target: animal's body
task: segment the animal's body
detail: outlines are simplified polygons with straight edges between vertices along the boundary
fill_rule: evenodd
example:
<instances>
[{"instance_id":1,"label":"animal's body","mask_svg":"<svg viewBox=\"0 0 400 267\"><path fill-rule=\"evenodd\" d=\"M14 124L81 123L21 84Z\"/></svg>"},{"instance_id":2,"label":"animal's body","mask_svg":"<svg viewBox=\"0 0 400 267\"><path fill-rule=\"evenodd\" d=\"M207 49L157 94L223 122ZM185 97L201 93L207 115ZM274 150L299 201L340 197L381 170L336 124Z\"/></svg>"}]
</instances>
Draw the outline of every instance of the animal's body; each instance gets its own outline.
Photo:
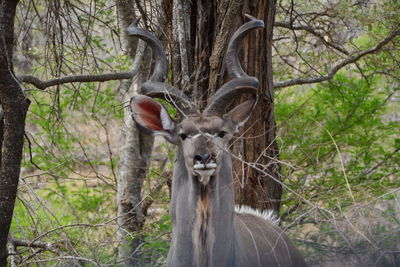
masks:
<instances>
[{"instance_id":1,"label":"animal's body","mask_svg":"<svg viewBox=\"0 0 400 267\"><path fill-rule=\"evenodd\" d=\"M166 59L159 41L149 33L133 25L127 29L128 34L140 37L152 46L156 59L155 72L149 81L142 85L141 89L144 95L134 97L131 101L133 117L140 129L149 134L163 136L178 147L173 173L170 213L173 226L172 241L167 261L167 266L197 266L201 267L212 266L306 266L304 259L283 231L269 219L249 212L235 213L231 157L228 147L233 136L249 117L257 101L258 80L247 75L240 66L237 54L239 44L247 32L255 28L263 27L263 22L253 18L249 22L240 27L231 39L227 53L227 69L234 79L221 87L211 99L207 107L202 111L197 110L192 104L189 98L176 88L163 83L167 68ZM173 120L168 114L165 108L150 97L161 97L173 103L181 115L181 119ZM224 109L232 98L244 94L250 95L249 99L228 112Z\"/></svg>"}]
</instances>

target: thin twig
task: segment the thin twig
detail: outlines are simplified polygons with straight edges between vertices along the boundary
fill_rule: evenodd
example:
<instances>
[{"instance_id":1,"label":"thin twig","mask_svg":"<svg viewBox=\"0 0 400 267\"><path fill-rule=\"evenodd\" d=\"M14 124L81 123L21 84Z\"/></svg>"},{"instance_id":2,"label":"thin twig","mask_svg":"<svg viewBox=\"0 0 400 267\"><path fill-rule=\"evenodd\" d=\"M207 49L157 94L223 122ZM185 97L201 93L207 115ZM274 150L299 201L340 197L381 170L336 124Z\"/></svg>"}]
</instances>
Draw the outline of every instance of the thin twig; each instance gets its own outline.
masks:
<instances>
[{"instance_id":1,"label":"thin twig","mask_svg":"<svg viewBox=\"0 0 400 267\"><path fill-rule=\"evenodd\" d=\"M332 68L332 69L328 74L317 77L310 78L294 79L286 81L274 83L274 89L287 87L295 85L307 84L316 83L332 79L335 74L344 67L352 63L354 63L361 58L369 54L372 54L379 51L387 44L397 36L400 34L400 29L396 27L396 29L392 31L389 35L374 47L369 49L364 50L352 56L350 56Z\"/></svg>"}]
</instances>

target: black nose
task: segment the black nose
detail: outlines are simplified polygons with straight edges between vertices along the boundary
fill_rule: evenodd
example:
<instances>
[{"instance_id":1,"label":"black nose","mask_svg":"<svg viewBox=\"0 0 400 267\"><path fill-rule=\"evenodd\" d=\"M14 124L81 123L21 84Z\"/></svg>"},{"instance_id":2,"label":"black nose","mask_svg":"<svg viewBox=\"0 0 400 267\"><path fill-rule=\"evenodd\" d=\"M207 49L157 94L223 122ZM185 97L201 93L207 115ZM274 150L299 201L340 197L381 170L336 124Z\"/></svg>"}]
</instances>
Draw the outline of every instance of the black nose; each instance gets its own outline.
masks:
<instances>
[{"instance_id":1,"label":"black nose","mask_svg":"<svg viewBox=\"0 0 400 267\"><path fill-rule=\"evenodd\" d=\"M198 161L200 161L200 163L205 164L207 164L209 162L210 158L210 154L198 154L194 156L194 159Z\"/></svg>"}]
</instances>

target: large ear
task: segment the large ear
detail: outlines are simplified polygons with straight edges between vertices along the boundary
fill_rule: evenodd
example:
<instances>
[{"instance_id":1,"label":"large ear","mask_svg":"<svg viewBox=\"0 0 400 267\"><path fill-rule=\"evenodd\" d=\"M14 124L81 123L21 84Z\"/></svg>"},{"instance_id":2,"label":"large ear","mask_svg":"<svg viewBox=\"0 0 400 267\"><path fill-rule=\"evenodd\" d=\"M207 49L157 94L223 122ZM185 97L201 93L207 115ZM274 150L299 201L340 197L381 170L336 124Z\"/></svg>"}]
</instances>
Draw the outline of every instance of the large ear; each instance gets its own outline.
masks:
<instances>
[{"instance_id":1,"label":"large ear","mask_svg":"<svg viewBox=\"0 0 400 267\"><path fill-rule=\"evenodd\" d=\"M139 95L131 98L130 105L132 113L132 117L137 124L140 130L149 135L161 135L171 139L175 127L175 124L164 107L159 103L153 99L149 97L143 95Z\"/></svg>"},{"instance_id":2,"label":"large ear","mask_svg":"<svg viewBox=\"0 0 400 267\"><path fill-rule=\"evenodd\" d=\"M258 96L254 95L250 99L240 104L224 115L224 117L230 119L233 123L235 127L235 131L237 131L239 127L243 126L245 123L249 118L252 112L256 105L257 101L257 97Z\"/></svg>"}]
</instances>

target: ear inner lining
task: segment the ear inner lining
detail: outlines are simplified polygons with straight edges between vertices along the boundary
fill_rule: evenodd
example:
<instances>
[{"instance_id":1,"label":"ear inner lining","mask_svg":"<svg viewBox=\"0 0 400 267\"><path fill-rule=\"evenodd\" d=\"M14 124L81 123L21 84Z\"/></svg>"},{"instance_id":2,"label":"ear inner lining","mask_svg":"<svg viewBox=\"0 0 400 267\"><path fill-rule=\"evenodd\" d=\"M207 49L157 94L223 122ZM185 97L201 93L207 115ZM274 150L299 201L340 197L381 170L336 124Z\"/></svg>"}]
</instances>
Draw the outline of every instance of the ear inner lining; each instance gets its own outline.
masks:
<instances>
[{"instance_id":1,"label":"ear inner lining","mask_svg":"<svg viewBox=\"0 0 400 267\"><path fill-rule=\"evenodd\" d=\"M144 125L148 128L155 131L159 131L163 130L163 125L160 117L161 107L160 105L152 103L153 102L148 101L144 99L135 104L137 112L138 110L137 116Z\"/></svg>"}]
</instances>

